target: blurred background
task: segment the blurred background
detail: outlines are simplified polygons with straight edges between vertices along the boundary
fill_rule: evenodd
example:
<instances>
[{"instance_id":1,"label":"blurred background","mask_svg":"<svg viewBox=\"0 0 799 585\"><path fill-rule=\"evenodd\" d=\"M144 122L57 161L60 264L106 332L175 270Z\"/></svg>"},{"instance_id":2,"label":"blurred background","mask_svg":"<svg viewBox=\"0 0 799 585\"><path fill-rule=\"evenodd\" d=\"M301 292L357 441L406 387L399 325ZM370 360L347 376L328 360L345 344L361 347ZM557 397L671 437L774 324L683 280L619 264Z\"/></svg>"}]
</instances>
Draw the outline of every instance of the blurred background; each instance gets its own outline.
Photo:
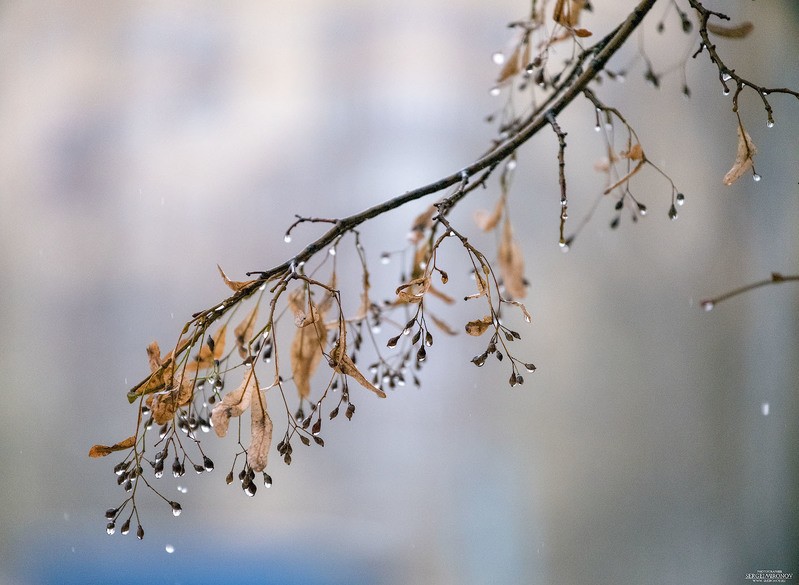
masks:
<instances>
[{"instance_id":1,"label":"blurred background","mask_svg":"<svg viewBox=\"0 0 799 585\"><path fill-rule=\"evenodd\" d=\"M404 387L382 401L356 392L357 415L325 425L326 447L298 450L289 469L272 453L273 488L250 499L223 481L234 447L232 441L206 441L218 468L212 475L160 481L186 511L177 519L153 496L141 500L146 539L105 534L103 512L122 501L110 460L88 460L88 447L130 435L136 417L124 393L147 373L145 347L154 339L169 347L190 315L228 296L214 266L219 262L233 280L284 261L321 232L317 225L301 226L287 245L282 237L294 214L342 217L456 171L478 157L494 135L484 118L505 103L488 92L499 72L490 55L508 48L513 36L505 23L525 17L530 3L519 0L297 1L167 2L3 2L0 8L0 366L4 381L0 425L0 584L75 583L636 583L744 583L757 569L799 573L798 495L799 286L768 287L702 312L698 300L780 272L799 272L798 100L774 95L776 126L768 130L762 105L752 92L742 94L740 112L757 147L758 184L746 176L730 188L720 182L736 156L736 120L705 54L687 64L691 100L682 98L679 62L697 44L671 12L662 36L653 31L669 2L656 6L643 33L612 64L631 69L625 82L599 85L599 98L621 110L636 129L648 156L670 175L687 197L677 222L669 222L670 186L650 169L635 178L632 190L651 211L643 221L609 230L613 203L605 200L567 255L557 247L558 186L555 136L544 131L521 150L510 205L526 258L532 326L523 327L520 354L540 368L520 387L508 387L506 363L476 369L468 360L484 348L484 340L438 337L423 372L423 388ZM713 3L738 21L754 20L756 29L746 41L719 40L719 50L737 72L765 85L799 88L799 9L793 0ZM572 225L586 215L604 186L592 165L603 153L591 105L579 100L558 120L569 136L566 154ZM379 264L380 252L402 248L411 220L430 203L425 200L362 227L375 296L386 299L398 283L399 263ZM634 3L598 3L583 25L602 36ZM499 191L495 180L455 211L451 219L468 231L474 209L492 207ZM641 42L659 71L678 66L656 90L644 82L641 61L631 64ZM472 306L437 311L455 326L475 316ZM463 259L454 246L445 266L454 275ZM357 267L350 251L337 259L342 267ZM475 241L491 250L494 238L475 234Z\"/></svg>"}]
</instances>

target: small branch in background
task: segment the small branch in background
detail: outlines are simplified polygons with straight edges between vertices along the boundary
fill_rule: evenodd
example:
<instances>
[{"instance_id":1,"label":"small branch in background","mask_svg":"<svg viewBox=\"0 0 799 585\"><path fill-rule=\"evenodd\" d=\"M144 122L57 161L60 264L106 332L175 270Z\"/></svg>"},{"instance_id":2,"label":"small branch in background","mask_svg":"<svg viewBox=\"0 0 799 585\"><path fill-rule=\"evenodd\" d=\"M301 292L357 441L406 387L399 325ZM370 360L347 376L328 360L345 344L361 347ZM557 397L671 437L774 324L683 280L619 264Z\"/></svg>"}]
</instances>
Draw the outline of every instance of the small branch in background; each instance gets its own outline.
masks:
<instances>
[{"instance_id":1,"label":"small branch in background","mask_svg":"<svg viewBox=\"0 0 799 585\"><path fill-rule=\"evenodd\" d=\"M761 287L788 282L799 282L799 275L784 275L773 271L770 278L743 286L713 298L703 300L699 303L704 311L712 311L719 303Z\"/></svg>"}]
</instances>

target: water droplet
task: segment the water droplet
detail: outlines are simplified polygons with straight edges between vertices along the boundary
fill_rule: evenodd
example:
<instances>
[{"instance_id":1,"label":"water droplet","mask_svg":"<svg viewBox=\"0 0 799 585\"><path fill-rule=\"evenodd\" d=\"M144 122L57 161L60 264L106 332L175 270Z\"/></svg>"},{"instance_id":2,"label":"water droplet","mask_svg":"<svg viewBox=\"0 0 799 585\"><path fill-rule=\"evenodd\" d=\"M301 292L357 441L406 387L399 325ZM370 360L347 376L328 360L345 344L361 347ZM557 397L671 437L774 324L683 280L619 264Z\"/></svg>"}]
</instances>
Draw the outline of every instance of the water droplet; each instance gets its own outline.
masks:
<instances>
[{"instance_id":1,"label":"water droplet","mask_svg":"<svg viewBox=\"0 0 799 585\"><path fill-rule=\"evenodd\" d=\"M182 513L182 509L181 505L177 502L172 501L174 502L170 502L170 505L172 509L172 512L173 516L178 517Z\"/></svg>"},{"instance_id":2,"label":"water droplet","mask_svg":"<svg viewBox=\"0 0 799 585\"><path fill-rule=\"evenodd\" d=\"M601 125L597 124L594 128L595 132L600 132L601 130Z\"/></svg>"},{"instance_id":3,"label":"water droplet","mask_svg":"<svg viewBox=\"0 0 799 585\"><path fill-rule=\"evenodd\" d=\"M183 486L177 486L177 491L183 494L185 494L188 492L188 488Z\"/></svg>"},{"instance_id":4,"label":"water droplet","mask_svg":"<svg viewBox=\"0 0 799 585\"><path fill-rule=\"evenodd\" d=\"M174 553L175 549L173 545L169 544L167 544L166 546L165 544L165 549L166 553L170 554Z\"/></svg>"},{"instance_id":5,"label":"water droplet","mask_svg":"<svg viewBox=\"0 0 799 585\"><path fill-rule=\"evenodd\" d=\"M510 159L506 164L506 168L509 170L513 170L517 167L517 163L516 159Z\"/></svg>"},{"instance_id":6,"label":"water droplet","mask_svg":"<svg viewBox=\"0 0 799 585\"><path fill-rule=\"evenodd\" d=\"M333 247L331 247L328 252L331 256L335 256L336 254L336 249Z\"/></svg>"},{"instance_id":7,"label":"water droplet","mask_svg":"<svg viewBox=\"0 0 799 585\"><path fill-rule=\"evenodd\" d=\"M775 124L773 119L769 119L767 122L767 127L769 128L773 128Z\"/></svg>"},{"instance_id":8,"label":"water droplet","mask_svg":"<svg viewBox=\"0 0 799 585\"><path fill-rule=\"evenodd\" d=\"M505 57L503 53L501 52L495 52L492 56L492 60L495 64L500 65L504 63L505 61Z\"/></svg>"},{"instance_id":9,"label":"water droplet","mask_svg":"<svg viewBox=\"0 0 799 585\"><path fill-rule=\"evenodd\" d=\"M115 523L110 521L107 525L106 530L107 534L112 535L115 533Z\"/></svg>"},{"instance_id":10,"label":"water droplet","mask_svg":"<svg viewBox=\"0 0 799 585\"><path fill-rule=\"evenodd\" d=\"M723 90L723 95L726 96L730 94L730 89L728 87L724 87Z\"/></svg>"},{"instance_id":11,"label":"water droplet","mask_svg":"<svg viewBox=\"0 0 799 585\"><path fill-rule=\"evenodd\" d=\"M264 472L263 475L264 486L267 488L271 488L273 483L272 480L271 476Z\"/></svg>"},{"instance_id":12,"label":"water droplet","mask_svg":"<svg viewBox=\"0 0 799 585\"><path fill-rule=\"evenodd\" d=\"M560 243L559 244L560 248L568 248L568 246L564 239L558 242Z\"/></svg>"},{"instance_id":13,"label":"water droplet","mask_svg":"<svg viewBox=\"0 0 799 585\"><path fill-rule=\"evenodd\" d=\"M122 526L120 530L121 535L126 535L129 533L130 529L130 521L128 518Z\"/></svg>"},{"instance_id":14,"label":"water droplet","mask_svg":"<svg viewBox=\"0 0 799 585\"><path fill-rule=\"evenodd\" d=\"M670 208L668 213L668 217L673 221L677 219L678 215L677 210L674 204L672 204Z\"/></svg>"},{"instance_id":15,"label":"water droplet","mask_svg":"<svg viewBox=\"0 0 799 585\"><path fill-rule=\"evenodd\" d=\"M386 252L385 252L381 254L380 258L380 262L385 265L389 263L390 261L390 254Z\"/></svg>"},{"instance_id":16,"label":"water droplet","mask_svg":"<svg viewBox=\"0 0 799 585\"><path fill-rule=\"evenodd\" d=\"M733 78L732 77L728 72L724 72L722 75L722 80L726 82L727 81L728 81Z\"/></svg>"},{"instance_id":17,"label":"water droplet","mask_svg":"<svg viewBox=\"0 0 799 585\"><path fill-rule=\"evenodd\" d=\"M292 239L290 235L289 233L285 234L283 239L285 243L290 243Z\"/></svg>"},{"instance_id":18,"label":"water droplet","mask_svg":"<svg viewBox=\"0 0 799 585\"><path fill-rule=\"evenodd\" d=\"M373 325L371 329L373 333L378 334L381 332L381 326L376 324L374 325Z\"/></svg>"},{"instance_id":19,"label":"water droplet","mask_svg":"<svg viewBox=\"0 0 799 585\"><path fill-rule=\"evenodd\" d=\"M491 96L497 96L501 93L501 89L498 87L493 87L489 92Z\"/></svg>"},{"instance_id":20,"label":"water droplet","mask_svg":"<svg viewBox=\"0 0 799 585\"><path fill-rule=\"evenodd\" d=\"M761 405L761 412L763 416L768 416L770 411L770 406L769 402L763 402Z\"/></svg>"},{"instance_id":21,"label":"water droplet","mask_svg":"<svg viewBox=\"0 0 799 585\"><path fill-rule=\"evenodd\" d=\"M703 301L701 304L702 309L707 312L709 312L713 310L715 305L716 304L712 301Z\"/></svg>"},{"instance_id":22,"label":"water droplet","mask_svg":"<svg viewBox=\"0 0 799 585\"><path fill-rule=\"evenodd\" d=\"M137 538L140 540L142 540L144 535L144 530L142 526L140 525L138 525L137 530Z\"/></svg>"},{"instance_id":23,"label":"water droplet","mask_svg":"<svg viewBox=\"0 0 799 585\"><path fill-rule=\"evenodd\" d=\"M523 365L528 372L533 372L536 370L536 366L534 364L530 363L527 363Z\"/></svg>"},{"instance_id":24,"label":"water droplet","mask_svg":"<svg viewBox=\"0 0 799 585\"><path fill-rule=\"evenodd\" d=\"M685 197L683 193L678 193L676 197L676 201L677 205L681 206L683 205L685 201Z\"/></svg>"},{"instance_id":25,"label":"water droplet","mask_svg":"<svg viewBox=\"0 0 799 585\"><path fill-rule=\"evenodd\" d=\"M761 176L759 174L755 173L753 173L753 179L755 182L759 182L761 180Z\"/></svg>"}]
</instances>

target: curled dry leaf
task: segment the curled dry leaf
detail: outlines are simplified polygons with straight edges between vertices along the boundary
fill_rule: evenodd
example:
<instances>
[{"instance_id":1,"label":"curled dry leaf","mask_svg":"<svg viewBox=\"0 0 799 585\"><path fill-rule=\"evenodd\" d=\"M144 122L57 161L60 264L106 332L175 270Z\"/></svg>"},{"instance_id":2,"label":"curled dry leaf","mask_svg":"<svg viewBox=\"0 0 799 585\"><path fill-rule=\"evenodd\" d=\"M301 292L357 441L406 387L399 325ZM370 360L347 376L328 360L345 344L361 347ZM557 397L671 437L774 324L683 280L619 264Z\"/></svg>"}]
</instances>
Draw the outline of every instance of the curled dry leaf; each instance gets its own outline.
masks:
<instances>
[{"instance_id":1,"label":"curled dry leaf","mask_svg":"<svg viewBox=\"0 0 799 585\"><path fill-rule=\"evenodd\" d=\"M631 179L636 173L640 171L643 166L646 162L646 160L642 158L643 159L639 160L635 167L624 176L616 182L606 188L603 194L606 195L612 192L613 190L622 185Z\"/></svg>"},{"instance_id":2,"label":"curled dry leaf","mask_svg":"<svg viewBox=\"0 0 799 585\"><path fill-rule=\"evenodd\" d=\"M525 296L526 292L524 280L524 262L522 252L520 247L514 238L510 221L506 218L504 224L502 237L498 251L498 262L506 292L511 298L520 298Z\"/></svg>"},{"instance_id":3,"label":"curled dry leaf","mask_svg":"<svg viewBox=\"0 0 799 585\"><path fill-rule=\"evenodd\" d=\"M245 374L243 381L239 387L225 395L221 402L214 407L211 414L211 422L215 432L219 437L223 437L227 434L230 418L239 416L249 407L253 390L256 386L255 374L249 369Z\"/></svg>"},{"instance_id":4,"label":"curled dry leaf","mask_svg":"<svg viewBox=\"0 0 799 585\"><path fill-rule=\"evenodd\" d=\"M412 280L399 286L396 290L399 302L414 303L420 302L431 287L431 282L429 276L426 275Z\"/></svg>"},{"instance_id":5,"label":"curled dry leaf","mask_svg":"<svg viewBox=\"0 0 799 585\"><path fill-rule=\"evenodd\" d=\"M217 265L220 274L224 282L229 288L235 292L237 292L241 290L254 282L254 280L246 281L231 281L227 276L221 267L222 266Z\"/></svg>"},{"instance_id":6,"label":"curled dry leaf","mask_svg":"<svg viewBox=\"0 0 799 585\"><path fill-rule=\"evenodd\" d=\"M129 449L135 445L136 438L135 435L127 438L113 445L109 446L99 444L92 446L89 452L89 457L95 458L106 456L113 452Z\"/></svg>"},{"instance_id":7,"label":"curled dry leaf","mask_svg":"<svg viewBox=\"0 0 799 585\"><path fill-rule=\"evenodd\" d=\"M251 468L256 472L261 472L266 468L268 457L268 453L272 442L273 426L271 419L266 408L266 401L262 391L258 389L254 390L255 396L252 401L251 412L251 441L247 451L247 461Z\"/></svg>"},{"instance_id":8,"label":"curled dry leaf","mask_svg":"<svg viewBox=\"0 0 799 585\"><path fill-rule=\"evenodd\" d=\"M185 406L190 402L193 396L193 380L188 376L181 373L178 380L174 374L174 365L170 364L165 370L163 374L163 379L167 390L150 396L147 401L152 411L153 420L160 425L164 424L172 420L178 408Z\"/></svg>"},{"instance_id":9,"label":"curled dry leaf","mask_svg":"<svg viewBox=\"0 0 799 585\"><path fill-rule=\"evenodd\" d=\"M753 168L753 158L757 150L749 134L739 124L738 129L738 145L735 163L727 173L723 179L723 183L728 186L732 185L736 181L747 171Z\"/></svg>"},{"instance_id":10,"label":"curled dry leaf","mask_svg":"<svg viewBox=\"0 0 799 585\"><path fill-rule=\"evenodd\" d=\"M750 21L745 21L737 25L729 26L711 23L707 23L707 30L715 35L728 38L743 38L747 36L752 32L754 26Z\"/></svg>"},{"instance_id":11,"label":"curled dry leaf","mask_svg":"<svg viewBox=\"0 0 799 585\"><path fill-rule=\"evenodd\" d=\"M474 336L481 336L487 329L493 325L493 319L489 314L479 319L471 321L466 324L465 329L468 334Z\"/></svg>"},{"instance_id":12,"label":"curled dry leaf","mask_svg":"<svg viewBox=\"0 0 799 585\"><path fill-rule=\"evenodd\" d=\"M619 155L630 160L634 160L639 161L644 159L644 154L640 143L636 143L631 147L629 151L623 151Z\"/></svg>"},{"instance_id":13,"label":"curled dry leaf","mask_svg":"<svg viewBox=\"0 0 799 585\"><path fill-rule=\"evenodd\" d=\"M290 361L294 382L297 388L300 398L307 398L310 393L310 381L321 360L323 349L326 344L327 328L323 318L314 319L311 327L301 327L296 330L290 351Z\"/></svg>"},{"instance_id":14,"label":"curled dry leaf","mask_svg":"<svg viewBox=\"0 0 799 585\"><path fill-rule=\"evenodd\" d=\"M235 328L234 332L238 353L242 359L246 359L249 354L248 345L253 333L258 314L259 307L257 303L253 309L243 321Z\"/></svg>"},{"instance_id":15,"label":"curled dry leaf","mask_svg":"<svg viewBox=\"0 0 799 585\"><path fill-rule=\"evenodd\" d=\"M186 367L187 371L195 371L199 369L204 369L212 366L215 360L220 359L224 352L226 333L226 325L222 325L212 338L210 342L205 343L201 346L200 350L193 360Z\"/></svg>"}]
</instances>

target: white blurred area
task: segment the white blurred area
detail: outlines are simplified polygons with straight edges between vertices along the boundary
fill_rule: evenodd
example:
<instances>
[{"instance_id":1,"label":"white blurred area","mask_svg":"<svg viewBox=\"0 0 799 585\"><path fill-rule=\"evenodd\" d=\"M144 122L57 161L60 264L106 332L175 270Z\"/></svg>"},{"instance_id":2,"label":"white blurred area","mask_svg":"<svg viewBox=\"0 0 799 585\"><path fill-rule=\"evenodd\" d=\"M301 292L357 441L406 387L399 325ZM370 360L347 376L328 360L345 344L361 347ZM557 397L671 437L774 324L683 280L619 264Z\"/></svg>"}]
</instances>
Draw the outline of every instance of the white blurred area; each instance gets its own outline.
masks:
<instances>
[{"instance_id":1,"label":"white blurred area","mask_svg":"<svg viewBox=\"0 0 799 585\"><path fill-rule=\"evenodd\" d=\"M522 149L510 204L526 257L532 326L517 325L524 338L517 353L540 367L521 387L509 388L507 362L476 368L468 362L485 341L438 334L422 373L423 388L403 387L383 401L355 392L356 416L324 424L325 449L296 447L291 468L271 452L273 487L248 500L237 486L224 486L233 441L209 447L218 469L209 476L162 480L164 491L182 502L185 513L174 519L164 503L146 494L140 503L146 539L104 534L103 512L123 499L111 470L114 462L87 459L90 445L125 438L136 420L124 392L147 372L145 346L155 338L167 348L191 314L227 296L215 264L234 278L281 263L321 232L316 225L301 226L286 245L282 235L295 215L342 217L458 170L475 159L490 143L493 128L482 120L503 103L488 92L498 72L490 55L509 46L507 23L527 15L525 1L167 2L4 2L0 8L0 366L5 381L0 416L0 584L105 583L511 583L745 583L745 575L765 568L799 574L797 390L799 386L799 286L769 287L701 312L699 299L766 277L772 271L799 273L798 100L773 95L776 125L768 130L761 102L751 91L741 95L742 117L759 150L755 165L763 181L721 185L736 152L735 117L705 54L688 63L692 100L683 100L679 70L663 78L660 91L645 84L640 60L622 84L606 82L595 91L634 125L649 157L670 175L687 197L676 222L668 221L669 184L649 169L636 178L632 191L650 210L645 220L608 229L613 203L605 201L567 255L558 250L557 139L546 131ZM719 42L719 51L739 73L767 86L799 88L799 9L792 0L746 1L707 3L756 26L749 40ZM566 154L572 226L586 214L604 185L592 166L602 153L590 105L579 100L559 120L569 135ZM410 222L427 204L418 203L363 227L375 296L387 299L398 282L399 263L379 264L380 252L402 248ZM660 71L697 45L671 14L663 37L653 31L668 2L655 7L645 32L613 64L624 68L641 42ZM584 24L599 35L609 30L635 2L598 3ZM492 206L499 190L495 179L451 216L466 231L474 208ZM467 305L437 312L459 327L479 309ZM356 272L353 250L344 246L336 257L343 272ZM446 267L452 275L467 271L453 243ZM490 250L492 238L475 235L475 241Z\"/></svg>"}]
</instances>

